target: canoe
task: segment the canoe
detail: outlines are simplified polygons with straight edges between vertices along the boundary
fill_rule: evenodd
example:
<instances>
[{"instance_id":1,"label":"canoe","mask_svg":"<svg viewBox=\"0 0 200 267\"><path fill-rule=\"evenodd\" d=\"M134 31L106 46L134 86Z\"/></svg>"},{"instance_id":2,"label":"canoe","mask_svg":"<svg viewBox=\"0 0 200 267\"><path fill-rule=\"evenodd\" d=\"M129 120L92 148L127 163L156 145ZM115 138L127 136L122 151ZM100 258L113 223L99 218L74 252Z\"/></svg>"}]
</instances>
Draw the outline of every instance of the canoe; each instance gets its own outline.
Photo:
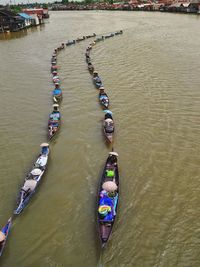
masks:
<instances>
[{"instance_id":1,"label":"canoe","mask_svg":"<svg viewBox=\"0 0 200 267\"><path fill-rule=\"evenodd\" d=\"M49 150L49 144L45 143L44 143L40 145L41 147L41 151L38 157L31 170L26 177L24 181L24 183L20 190L17 201L17 206L13 213L17 215L20 214L22 211L27 205L32 196L35 192L46 169L48 160Z\"/></svg>"},{"instance_id":2,"label":"canoe","mask_svg":"<svg viewBox=\"0 0 200 267\"><path fill-rule=\"evenodd\" d=\"M123 34L123 31L121 30L114 33L116 35Z\"/></svg>"},{"instance_id":3,"label":"canoe","mask_svg":"<svg viewBox=\"0 0 200 267\"><path fill-rule=\"evenodd\" d=\"M87 35L84 37L88 38L91 38L96 36L96 34L94 33L91 35Z\"/></svg>"},{"instance_id":4,"label":"canoe","mask_svg":"<svg viewBox=\"0 0 200 267\"><path fill-rule=\"evenodd\" d=\"M12 218L9 218L8 223L7 221L6 225L4 225L0 231L1 237L2 241L1 239L0 246L0 256L1 256L5 247L8 236L12 222Z\"/></svg>"},{"instance_id":5,"label":"canoe","mask_svg":"<svg viewBox=\"0 0 200 267\"><path fill-rule=\"evenodd\" d=\"M58 131L60 127L61 121L60 119L61 117L60 111L58 109L59 105L57 104L55 104L53 105L54 109L50 115L49 114L48 129L48 138L51 140L55 135Z\"/></svg>"},{"instance_id":6,"label":"canoe","mask_svg":"<svg viewBox=\"0 0 200 267\"><path fill-rule=\"evenodd\" d=\"M102 249L108 241L111 234L112 230L116 217L118 204L119 192L119 174L118 170L117 157L119 155L115 152L110 152L106 161L101 178L99 183L97 201L97 221L99 236Z\"/></svg>"},{"instance_id":7,"label":"canoe","mask_svg":"<svg viewBox=\"0 0 200 267\"><path fill-rule=\"evenodd\" d=\"M76 39L76 42L79 42L85 40L86 38L84 35L83 37L79 38Z\"/></svg>"},{"instance_id":8,"label":"canoe","mask_svg":"<svg viewBox=\"0 0 200 267\"><path fill-rule=\"evenodd\" d=\"M66 44L66 46L69 46L76 43L76 41L74 40L70 41L69 40Z\"/></svg>"},{"instance_id":9,"label":"canoe","mask_svg":"<svg viewBox=\"0 0 200 267\"><path fill-rule=\"evenodd\" d=\"M105 93L103 94L99 94L99 101L102 106L106 108L108 108L109 104L109 98L107 94Z\"/></svg>"},{"instance_id":10,"label":"canoe","mask_svg":"<svg viewBox=\"0 0 200 267\"><path fill-rule=\"evenodd\" d=\"M103 37L106 39L112 37L114 37L115 34L112 33Z\"/></svg>"},{"instance_id":11,"label":"canoe","mask_svg":"<svg viewBox=\"0 0 200 267\"><path fill-rule=\"evenodd\" d=\"M112 143L114 138L114 123L113 119L109 118L105 119L104 118L103 124L103 128L104 134L106 138L109 143Z\"/></svg>"},{"instance_id":12,"label":"canoe","mask_svg":"<svg viewBox=\"0 0 200 267\"><path fill-rule=\"evenodd\" d=\"M97 38L93 41L95 42L99 42L104 40L104 36Z\"/></svg>"}]
</instances>

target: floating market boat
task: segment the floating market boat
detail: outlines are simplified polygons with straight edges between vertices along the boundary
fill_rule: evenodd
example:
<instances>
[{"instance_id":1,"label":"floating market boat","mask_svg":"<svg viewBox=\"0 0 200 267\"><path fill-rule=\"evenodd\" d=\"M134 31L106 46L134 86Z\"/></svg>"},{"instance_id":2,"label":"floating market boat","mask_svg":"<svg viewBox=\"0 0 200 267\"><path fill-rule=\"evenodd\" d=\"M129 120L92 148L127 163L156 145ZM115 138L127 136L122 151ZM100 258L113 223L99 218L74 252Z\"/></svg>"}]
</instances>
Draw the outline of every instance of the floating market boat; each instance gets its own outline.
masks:
<instances>
[{"instance_id":1,"label":"floating market boat","mask_svg":"<svg viewBox=\"0 0 200 267\"><path fill-rule=\"evenodd\" d=\"M103 123L103 128L104 134L106 138L109 143L112 143L114 138L114 123L112 115L112 112L108 110L104 110L105 114L106 112Z\"/></svg>"},{"instance_id":2,"label":"floating market boat","mask_svg":"<svg viewBox=\"0 0 200 267\"><path fill-rule=\"evenodd\" d=\"M46 169L48 160L49 150L49 144L45 143L43 143L39 146L41 146L41 152L38 157L32 169L28 174L25 179L24 183L20 190L17 202L17 206L15 210L14 209L14 214L20 214L22 211L27 205L30 199L35 192L42 177Z\"/></svg>"},{"instance_id":3,"label":"floating market boat","mask_svg":"<svg viewBox=\"0 0 200 267\"><path fill-rule=\"evenodd\" d=\"M116 152L110 152L106 161L100 181L98 190L97 203L97 216L98 230L102 249L108 241L111 234L114 223L116 218L118 202L119 194L119 176L117 159L118 155Z\"/></svg>"}]
</instances>

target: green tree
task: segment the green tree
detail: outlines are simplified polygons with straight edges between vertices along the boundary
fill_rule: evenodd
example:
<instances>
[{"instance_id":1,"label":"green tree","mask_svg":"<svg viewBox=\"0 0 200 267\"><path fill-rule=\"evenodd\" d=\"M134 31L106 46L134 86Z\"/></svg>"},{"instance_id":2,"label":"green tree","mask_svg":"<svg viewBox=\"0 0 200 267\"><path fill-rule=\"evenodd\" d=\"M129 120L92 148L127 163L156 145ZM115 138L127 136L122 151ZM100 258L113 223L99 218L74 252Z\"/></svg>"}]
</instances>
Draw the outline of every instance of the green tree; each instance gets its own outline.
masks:
<instances>
[{"instance_id":1,"label":"green tree","mask_svg":"<svg viewBox=\"0 0 200 267\"><path fill-rule=\"evenodd\" d=\"M65 5L69 3L69 0L62 0L62 2L61 3Z\"/></svg>"}]
</instances>

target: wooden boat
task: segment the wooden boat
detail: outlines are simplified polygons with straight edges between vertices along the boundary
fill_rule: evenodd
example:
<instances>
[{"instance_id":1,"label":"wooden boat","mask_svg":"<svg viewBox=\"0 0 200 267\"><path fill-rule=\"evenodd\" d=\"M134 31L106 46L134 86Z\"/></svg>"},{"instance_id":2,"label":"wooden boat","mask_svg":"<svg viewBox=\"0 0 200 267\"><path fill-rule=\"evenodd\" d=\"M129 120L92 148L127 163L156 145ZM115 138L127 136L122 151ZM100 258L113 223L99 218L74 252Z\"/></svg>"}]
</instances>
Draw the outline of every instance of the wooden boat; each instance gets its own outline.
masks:
<instances>
[{"instance_id":1,"label":"wooden boat","mask_svg":"<svg viewBox=\"0 0 200 267\"><path fill-rule=\"evenodd\" d=\"M49 150L49 144L45 143L43 143L39 146L41 146L41 151L36 161L33 166L31 171L29 172L24 181L24 183L20 190L19 195L17 201L17 206L13 213L17 215L20 214L22 211L27 205L30 199L35 192L42 177L46 169L48 160Z\"/></svg>"},{"instance_id":2,"label":"wooden boat","mask_svg":"<svg viewBox=\"0 0 200 267\"><path fill-rule=\"evenodd\" d=\"M8 236L12 222L12 218L8 218L10 219L7 221L6 225L4 225L0 231L0 256L1 256L5 247Z\"/></svg>"},{"instance_id":3,"label":"wooden boat","mask_svg":"<svg viewBox=\"0 0 200 267\"><path fill-rule=\"evenodd\" d=\"M74 40L70 41L69 40L66 44L66 46L69 46L75 44L77 42Z\"/></svg>"},{"instance_id":4,"label":"wooden boat","mask_svg":"<svg viewBox=\"0 0 200 267\"><path fill-rule=\"evenodd\" d=\"M123 34L123 31L121 30L114 33L116 35Z\"/></svg>"},{"instance_id":5,"label":"wooden boat","mask_svg":"<svg viewBox=\"0 0 200 267\"><path fill-rule=\"evenodd\" d=\"M112 143L114 138L114 123L112 115L112 112L108 110L104 110L105 114L106 112L103 123L103 128L104 134L106 138L109 143Z\"/></svg>"},{"instance_id":6,"label":"wooden boat","mask_svg":"<svg viewBox=\"0 0 200 267\"><path fill-rule=\"evenodd\" d=\"M105 39L109 38L114 37L115 34L111 33L108 35L104 36Z\"/></svg>"},{"instance_id":7,"label":"wooden boat","mask_svg":"<svg viewBox=\"0 0 200 267\"><path fill-rule=\"evenodd\" d=\"M104 36L102 36L100 37L95 39L94 42L99 42L104 40Z\"/></svg>"},{"instance_id":8,"label":"wooden boat","mask_svg":"<svg viewBox=\"0 0 200 267\"><path fill-rule=\"evenodd\" d=\"M99 101L102 106L106 108L108 108L109 104L109 97L108 96L105 92L101 93L100 91L99 96ZM101 90L101 87L100 88Z\"/></svg>"},{"instance_id":9,"label":"wooden boat","mask_svg":"<svg viewBox=\"0 0 200 267\"><path fill-rule=\"evenodd\" d=\"M58 108L59 108L59 105L58 104L54 104L53 106L53 110L51 114L49 115L48 128L48 136L50 140L53 138L58 131L60 127L61 122L60 120L61 116L60 112Z\"/></svg>"},{"instance_id":10,"label":"wooden boat","mask_svg":"<svg viewBox=\"0 0 200 267\"><path fill-rule=\"evenodd\" d=\"M98 230L102 249L108 241L111 234L112 230L116 217L118 204L119 192L119 176L117 160L118 154L115 152L110 152L106 161L100 181L98 189L97 204L97 216Z\"/></svg>"},{"instance_id":11,"label":"wooden boat","mask_svg":"<svg viewBox=\"0 0 200 267\"><path fill-rule=\"evenodd\" d=\"M94 33L91 35L87 35L84 37L88 38L91 38L96 36L96 34Z\"/></svg>"},{"instance_id":12,"label":"wooden boat","mask_svg":"<svg viewBox=\"0 0 200 267\"><path fill-rule=\"evenodd\" d=\"M84 36L82 37L80 37L76 39L76 42L79 42L85 40L87 38Z\"/></svg>"}]
</instances>

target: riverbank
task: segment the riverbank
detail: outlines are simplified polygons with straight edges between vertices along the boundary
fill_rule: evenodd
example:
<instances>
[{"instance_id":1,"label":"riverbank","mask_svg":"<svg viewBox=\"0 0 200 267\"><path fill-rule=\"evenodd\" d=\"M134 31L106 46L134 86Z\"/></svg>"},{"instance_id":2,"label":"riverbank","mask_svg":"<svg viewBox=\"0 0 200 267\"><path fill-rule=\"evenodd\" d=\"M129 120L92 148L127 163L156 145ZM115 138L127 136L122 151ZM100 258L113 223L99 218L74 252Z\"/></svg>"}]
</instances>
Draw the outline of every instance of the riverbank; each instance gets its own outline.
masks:
<instances>
[{"instance_id":1,"label":"riverbank","mask_svg":"<svg viewBox=\"0 0 200 267\"><path fill-rule=\"evenodd\" d=\"M47 8L46 10L42 8L34 9L24 9L20 8L18 14L17 12L13 12L10 7L3 7L1 8L0 9L0 33L17 32L26 29L30 27L34 27L40 25L44 23L44 19L49 17Z\"/></svg>"},{"instance_id":2,"label":"riverbank","mask_svg":"<svg viewBox=\"0 0 200 267\"><path fill-rule=\"evenodd\" d=\"M65 4L67 5L59 4L61 3L52 4L51 9L51 10L55 11L66 10L66 11L79 10L83 11L84 10L102 10L123 11L151 11L170 12L174 12L192 14L200 14L200 4L198 1L194 2L171 2L173 1L154 3L153 2L147 3L143 3L135 1L129 1L131 2L123 3L115 3L111 4L107 3L99 3L85 4L76 2Z\"/></svg>"}]
</instances>

